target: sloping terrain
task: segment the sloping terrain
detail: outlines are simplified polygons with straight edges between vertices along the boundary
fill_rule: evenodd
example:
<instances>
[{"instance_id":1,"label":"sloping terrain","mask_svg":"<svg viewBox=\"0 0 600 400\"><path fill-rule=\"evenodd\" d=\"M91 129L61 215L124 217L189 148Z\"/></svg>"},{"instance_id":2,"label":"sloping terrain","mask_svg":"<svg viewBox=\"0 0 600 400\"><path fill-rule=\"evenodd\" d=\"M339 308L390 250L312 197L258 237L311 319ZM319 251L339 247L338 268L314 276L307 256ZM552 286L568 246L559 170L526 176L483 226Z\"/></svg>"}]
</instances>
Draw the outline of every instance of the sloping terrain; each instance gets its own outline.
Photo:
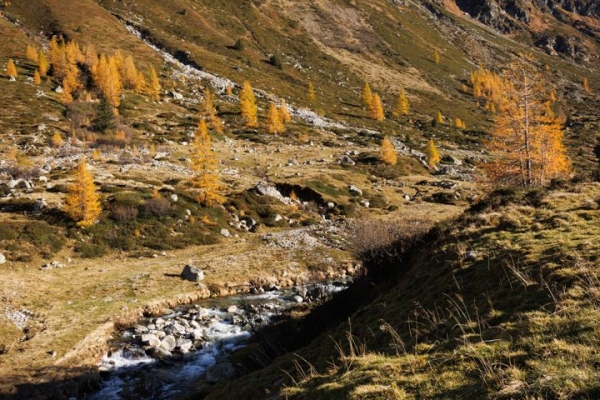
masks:
<instances>
[{"instance_id":1,"label":"sloping terrain","mask_svg":"<svg viewBox=\"0 0 600 400\"><path fill-rule=\"evenodd\" d=\"M273 365L232 382L225 382L205 391L200 398L245 399L278 398L303 399L455 399L470 398L493 399L596 399L600 392L600 376L597 351L600 335L596 322L598 318L599 249L600 188L597 183L562 188L546 192L501 192L478 204L457 220L450 221L416 245L387 271L389 278L381 280L377 297L361 306L348 320L337 328L319 335L310 345L274 361Z\"/></svg>"},{"instance_id":2,"label":"sloping terrain","mask_svg":"<svg viewBox=\"0 0 600 400\"><path fill-rule=\"evenodd\" d=\"M13 1L0 3L0 35L11 40L0 40L0 89L3 95L0 117L0 252L6 260L0 280L0 299L6 314L0 317L0 392L15 393L20 386L40 391L92 369L112 322L155 299L172 299L182 292L196 294L194 285L181 286L176 271L189 260L206 260L214 274L209 280L216 295L229 293L227 281L248 288L248 268L262 277L280 273L279 266L288 263L302 273L322 268L320 252L294 265L302 250L273 251L259 234L319 227L322 221L361 218L390 221L418 218L429 224L455 217L482 195L475 164L490 157L482 148L495 116L476 103L469 85L469 73L481 66L497 71L521 52L532 52L548 83L548 95L554 90L570 156L576 172L584 179L598 165L600 86L598 67L597 8L594 1L556 2L517 2L525 17L508 2L472 2L315 0L309 1L275 0L233 1L185 0ZM525 249L512 258L552 255L555 229L563 228L573 239L565 248L582 246L584 265L595 242L580 242L576 228L594 237L596 186L581 186L581 193L564 192L544 211L518 207L517 221L507 221L514 210L490 212L473 232L473 244L453 231L447 242L427 242L428 253L464 265L459 256L477 245L486 249L464 273L469 274L501 256L490 249L507 241L532 246L547 233L550 239L536 249ZM96 128L99 99L87 66L78 64L86 83L73 103L65 104L58 88L63 82L49 75L38 85L32 81L36 64L25 57L27 44L46 51L53 34L102 53L130 55L147 78L151 65L158 71L161 87L158 100L129 89L122 94L116 134ZM200 119L205 89L215 91L215 106L225 131L211 135L227 200L222 208L198 205L189 186L191 141ZM62 210L74 167L81 156L86 155L96 183L100 187L103 210L97 225L79 231ZM260 127L247 128L240 113L240 88L245 79L251 82L258 99ZM270 103L285 99L293 115L283 135L269 134L265 122ZM385 121L372 120L359 95L366 81L383 98ZM296 374L286 366L296 382L286 395L312 393L327 369L320 364L310 380ZM372 352L384 351L387 336L363 334L362 325L378 333L375 321L361 321L357 332ZM383 136L392 136L400 162L393 167L378 161ZM432 138L444 157L438 171L428 168L423 152ZM403 324L415 307L403 302L410 310L397 310L398 321L380 314L409 343ZM401 87L410 101L410 114L401 117L393 113ZM416 342L412 353L423 355L419 369L438 338L429 335L422 349ZM348 263L348 247L334 251L334 269ZM14 82L3 72L9 58L15 61L19 75ZM497 387L476 379L468 382L478 394ZM68 267L58 271L38 271L38 267L57 260ZM256 187L260 180L279 193L276 197L260 194ZM436 319L436 304L428 301L422 314ZM440 360L450 359L451 346L446 343L439 347ZM96 350L90 357L81 357L89 338ZM424 392L429 396L451 396L440 387ZM390 354L400 371L406 368L401 354ZM269 381L262 387L275 395L281 388ZM568 198L590 210L568 209ZM450 285L447 270L439 269L445 288ZM502 10L500 19L488 18L489 10ZM471 230L470 222L457 222L465 234ZM329 360L331 343L323 341L323 352ZM411 281L399 293L422 287ZM454 318L443 303L445 324ZM332 369L333 379L344 380L340 369ZM533 222L541 224L540 237L535 237ZM527 386L537 381L529 375L521 379ZM432 265L425 255L413 263ZM466 123L466 129L455 127L456 117ZM31 322L23 327L13 323L21 318ZM383 391L391 382L372 383ZM326 359L308 355L311 362L322 363ZM315 99L309 98L309 83L315 88ZM260 254L265 258L255 262L251 254ZM479 302L476 309L492 312ZM57 133L63 143L51 143ZM452 328L448 338L460 338ZM535 275L531 282L545 286ZM345 326L335 339L343 340ZM562 39L576 38L563 47ZM433 122L438 111L443 122Z\"/></svg>"}]
</instances>

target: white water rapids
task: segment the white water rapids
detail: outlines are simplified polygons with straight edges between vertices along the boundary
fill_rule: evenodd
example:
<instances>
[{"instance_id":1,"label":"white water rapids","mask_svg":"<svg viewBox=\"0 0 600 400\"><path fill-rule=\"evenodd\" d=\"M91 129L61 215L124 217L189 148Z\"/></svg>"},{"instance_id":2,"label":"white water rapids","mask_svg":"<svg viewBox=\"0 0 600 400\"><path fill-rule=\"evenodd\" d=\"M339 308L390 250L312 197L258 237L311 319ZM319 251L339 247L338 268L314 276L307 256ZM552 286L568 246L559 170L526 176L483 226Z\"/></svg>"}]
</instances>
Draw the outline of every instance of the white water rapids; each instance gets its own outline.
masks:
<instances>
[{"instance_id":1,"label":"white water rapids","mask_svg":"<svg viewBox=\"0 0 600 400\"><path fill-rule=\"evenodd\" d=\"M211 306L205 301L193 306L181 307L166 315L158 317L168 324L178 317L190 318L188 311L193 308L195 315L203 317L195 320L201 323L198 331L202 332L203 343L201 348L182 355L176 355L161 361L150 357L136 341L139 334L133 329L121 332L115 349L104 356L99 366L100 370L106 372L98 392L82 397L86 400L104 400L155 399L168 400L193 391L194 383L205 376L208 369L229 353L246 345L252 334L252 326L268 324L272 317L298 304L297 292L274 291L258 295L240 296L217 300L222 306ZM336 285L320 285L312 287L327 295L343 290L346 286ZM236 307L241 303L258 305L258 313L250 315L245 307ZM139 322L138 326L151 326L158 318L149 318Z\"/></svg>"}]
</instances>

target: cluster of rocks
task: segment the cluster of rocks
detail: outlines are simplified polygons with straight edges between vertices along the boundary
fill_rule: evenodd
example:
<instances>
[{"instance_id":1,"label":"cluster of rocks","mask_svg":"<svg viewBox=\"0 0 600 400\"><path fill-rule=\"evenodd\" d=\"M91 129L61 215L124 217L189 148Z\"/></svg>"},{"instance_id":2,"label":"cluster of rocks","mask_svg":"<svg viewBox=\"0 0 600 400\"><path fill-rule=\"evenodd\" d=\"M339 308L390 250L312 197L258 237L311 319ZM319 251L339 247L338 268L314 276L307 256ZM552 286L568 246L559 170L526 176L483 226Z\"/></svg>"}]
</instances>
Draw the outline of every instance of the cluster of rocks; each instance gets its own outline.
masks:
<instances>
[{"instance_id":1,"label":"cluster of rocks","mask_svg":"<svg viewBox=\"0 0 600 400\"><path fill-rule=\"evenodd\" d=\"M40 269L43 271L49 271L49 270L65 268L65 265L57 261L52 261L52 262L42 265L42 267Z\"/></svg>"}]
</instances>

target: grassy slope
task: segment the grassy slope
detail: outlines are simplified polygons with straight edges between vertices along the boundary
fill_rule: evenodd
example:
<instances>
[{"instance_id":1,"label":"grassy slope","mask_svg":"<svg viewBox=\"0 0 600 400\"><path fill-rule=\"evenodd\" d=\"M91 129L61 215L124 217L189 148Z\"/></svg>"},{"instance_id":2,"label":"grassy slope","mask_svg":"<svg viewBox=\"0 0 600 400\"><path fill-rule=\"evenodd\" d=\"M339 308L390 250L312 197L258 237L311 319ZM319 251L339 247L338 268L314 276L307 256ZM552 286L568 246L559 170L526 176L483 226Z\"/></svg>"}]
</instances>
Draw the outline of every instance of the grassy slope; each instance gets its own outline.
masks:
<instances>
[{"instance_id":1,"label":"grassy slope","mask_svg":"<svg viewBox=\"0 0 600 400\"><path fill-rule=\"evenodd\" d=\"M272 366L236 381L217 385L207 398L266 398L265 393L280 393L284 398L311 399L368 399L543 398L596 398L600 393L597 347L600 343L600 331L596 322L600 316L600 279L598 275L600 244L600 186L596 183L575 186L546 193L503 193L479 206L480 210L468 212L416 247L402 268L410 267L409 272L391 289L383 289L378 299L360 309L347 324L325 333L304 349L277 360ZM466 254L474 250L474 258Z\"/></svg>"}]
</instances>

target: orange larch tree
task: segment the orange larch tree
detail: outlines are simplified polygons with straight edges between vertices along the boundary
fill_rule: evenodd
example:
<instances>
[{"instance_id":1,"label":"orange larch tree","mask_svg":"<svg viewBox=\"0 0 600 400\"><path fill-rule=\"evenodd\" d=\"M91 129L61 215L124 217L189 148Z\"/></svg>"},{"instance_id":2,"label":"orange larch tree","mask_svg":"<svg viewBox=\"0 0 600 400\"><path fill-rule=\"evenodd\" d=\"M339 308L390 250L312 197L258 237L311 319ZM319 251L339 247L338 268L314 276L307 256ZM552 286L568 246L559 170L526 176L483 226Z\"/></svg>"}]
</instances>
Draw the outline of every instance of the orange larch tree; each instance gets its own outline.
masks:
<instances>
[{"instance_id":1,"label":"orange larch tree","mask_svg":"<svg viewBox=\"0 0 600 400\"><path fill-rule=\"evenodd\" d=\"M246 127L257 127L258 123L256 99L254 95L252 87L249 81L244 81L240 95L240 106L242 115L246 121Z\"/></svg>"},{"instance_id":2,"label":"orange larch tree","mask_svg":"<svg viewBox=\"0 0 600 400\"><path fill-rule=\"evenodd\" d=\"M18 75L18 74L14 61L11 59L9 59L6 68L6 73L8 76L16 79Z\"/></svg>"},{"instance_id":3,"label":"orange larch tree","mask_svg":"<svg viewBox=\"0 0 600 400\"><path fill-rule=\"evenodd\" d=\"M211 139L205 122L202 118L195 133L190 160L191 160L191 167L195 174L191 181L191 186L201 190L196 199L199 203L206 206L211 206L217 204L222 204L226 198L222 195L223 185L221 184L218 172L218 161L211 146Z\"/></svg>"},{"instance_id":4,"label":"orange larch tree","mask_svg":"<svg viewBox=\"0 0 600 400\"><path fill-rule=\"evenodd\" d=\"M385 116L380 96L376 93L374 94L373 94L371 103L369 109L369 114L370 118L371 118L378 121L383 121L385 117Z\"/></svg>"},{"instance_id":5,"label":"orange larch tree","mask_svg":"<svg viewBox=\"0 0 600 400\"><path fill-rule=\"evenodd\" d=\"M94 181L92 174L88 171L85 157L82 157L74 174L75 181L68 189L68 194L65 201L65 211L77 224L77 226L84 228L93 225L101 213L101 208L100 199Z\"/></svg>"},{"instance_id":6,"label":"orange larch tree","mask_svg":"<svg viewBox=\"0 0 600 400\"><path fill-rule=\"evenodd\" d=\"M410 104L406 96L406 94L404 88L401 88L399 94L396 108L393 113L395 116L408 115L410 110Z\"/></svg>"},{"instance_id":7,"label":"orange larch tree","mask_svg":"<svg viewBox=\"0 0 600 400\"><path fill-rule=\"evenodd\" d=\"M267 129L269 133L276 134L283 133L285 130L285 126L283 123L282 117L276 104L271 102L270 104L267 116Z\"/></svg>"},{"instance_id":8,"label":"orange larch tree","mask_svg":"<svg viewBox=\"0 0 600 400\"><path fill-rule=\"evenodd\" d=\"M380 150L380 160L386 164L395 165L397 164L397 156L395 148L389 137L385 137L382 142Z\"/></svg>"},{"instance_id":9,"label":"orange larch tree","mask_svg":"<svg viewBox=\"0 0 600 400\"><path fill-rule=\"evenodd\" d=\"M373 96L373 94L370 87L368 82L365 82L363 89L362 88L361 98L363 106L368 109L371 105Z\"/></svg>"},{"instance_id":10,"label":"orange larch tree","mask_svg":"<svg viewBox=\"0 0 600 400\"><path fill-rule=\"evenodd\" d=\"M531 56L523 56L510 64L504 74L507 84L496 118L490 140L486 144L487 149L495 156L495 160L484 165L485 170L492 183L499 186L516 185L527 187L546 185L551 179L567 177L571 169L563 143L563 135L559 119L554 115L549 102L545 101L547 90L547 83L535 68Z\"/></svg>"}]
</instances>

